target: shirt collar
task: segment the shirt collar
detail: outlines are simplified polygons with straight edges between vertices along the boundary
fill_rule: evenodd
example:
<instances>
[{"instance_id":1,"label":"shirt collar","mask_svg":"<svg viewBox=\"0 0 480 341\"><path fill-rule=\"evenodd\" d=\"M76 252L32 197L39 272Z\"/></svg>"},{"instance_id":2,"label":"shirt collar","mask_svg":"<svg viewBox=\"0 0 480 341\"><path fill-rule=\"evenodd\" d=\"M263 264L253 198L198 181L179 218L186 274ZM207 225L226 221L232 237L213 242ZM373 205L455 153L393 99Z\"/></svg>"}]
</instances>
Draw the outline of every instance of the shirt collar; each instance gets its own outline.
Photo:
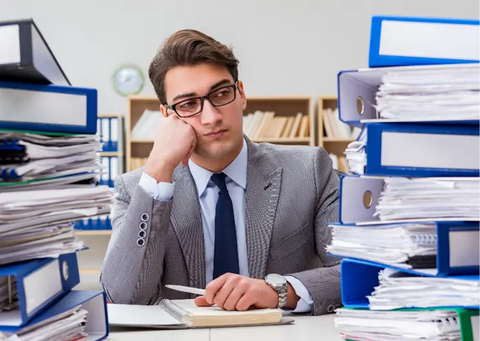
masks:
<instances>
[{"instance_id":1,"label":"shirt collar","mask_svg":"<svg viewBox=\"0 0 480 341\"><path fill-rule=\"evenodd\" d=\"M244 138L243 143L242 149L238 156L222 171L233 181L240 186L245 190L246 189L247 171L247 159L248 161L247 144ZM197 189L198 196L200 197L206 189L211 177L214 173L199 166L193 162L194 161L189 160L188 164Z\"/></svg>"}]
</instances>

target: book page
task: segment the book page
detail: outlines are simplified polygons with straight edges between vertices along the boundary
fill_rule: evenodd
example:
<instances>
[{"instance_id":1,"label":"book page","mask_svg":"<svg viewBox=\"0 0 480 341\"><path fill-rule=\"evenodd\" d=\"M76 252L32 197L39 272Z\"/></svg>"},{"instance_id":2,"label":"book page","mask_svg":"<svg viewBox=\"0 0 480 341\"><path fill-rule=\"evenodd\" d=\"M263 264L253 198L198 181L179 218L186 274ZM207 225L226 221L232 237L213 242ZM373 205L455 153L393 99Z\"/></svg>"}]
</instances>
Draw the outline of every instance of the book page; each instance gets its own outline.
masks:
<instances>
[{"instance_id":1,"label":"book page","mask_svg":"<svg viewBox=\"0 0 480 341\"><path fill-rule=\"evenodd\" d=\"M139 305L107 304L109 324L111 325L124 326L136 326L140 327L151 326L158 326L181 325L183 324L170 315L159 306L155 305L145 306Z\"/></svg>"},{"instance_id":2,"label":"book page","mask_svg":"<svg viewBox=\"0 0 480 341\"><path fill-rule=\"evenodd\" d=\"M195 305L194 300L187 299L185 300L172 300L171 302L175 304L181 308L195 316L233 316L244 315L259 315L271 313L281 313L281 309L253 309L245 311L227 311L222 309L217 306L207 307L199 307Z\"/></svg>"}]
</instances>

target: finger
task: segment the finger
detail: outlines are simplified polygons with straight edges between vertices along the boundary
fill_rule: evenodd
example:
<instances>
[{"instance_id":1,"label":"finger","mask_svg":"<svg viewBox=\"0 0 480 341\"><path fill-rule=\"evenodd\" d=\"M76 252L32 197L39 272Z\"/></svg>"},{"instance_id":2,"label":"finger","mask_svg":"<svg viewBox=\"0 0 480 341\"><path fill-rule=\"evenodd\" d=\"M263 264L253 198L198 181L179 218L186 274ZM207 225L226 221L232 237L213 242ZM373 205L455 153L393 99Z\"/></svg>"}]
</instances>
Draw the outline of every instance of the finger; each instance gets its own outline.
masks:
<instances>
[{"instance_id":1,"label":"finger","mask_svg":"<svg viewBox=\"0 0 480 341\"><path fill-rule=\"evenodd\" d=\"M207 307L212 306L212 304L208 303L205 297L206 296L200 296L195 298L194 303L199 307Z\"/></svg>"},{"instance_id":2,"label":"finger","mask_svg":"<svg viewBox=\"0 0 480 341\"><path fill-rule=\"evenodd\" d=\"M217 293L225 283L228 274L223 274L225 275L220 276L211 282L207 285L206 290L205 297L207 302L211 304L214 304L214 300L215 296Z\"/></svg>"},{"instance_id":3,"label":"finger","mask_svg":"<svg viewBox=\"0 0 480 341\"><path fill-rule=\"evenodd\" d=\"M230 294L232 293L235 288L235 282L231 277L227 279L225 283L222 287L217 293L214 298L214 303L219 307L223 309L224 309L224 305Z\"/></svg>"},{"instance_id":4,"label":"finger","mask_svg":"<svg viewBox=\"0 0 480 341\"><path fill-rule=\"evenodd\" d=\"M251 306L255 304L255 301L252 293L251 292L247 292L239 299L236 305L235 309L239 311L244 311L248 310Z\"/></svg>"},{"instance_id":5,"label":"finger","mask_svg":"<svg viewBox=\"0 0 480 341\"><path fill-rule=\"evenodd\" d=\"M236 286L230 294L227 299L223 305L223 309L230 311L236 310L236 307L238 302L246 292L241 286Z\"/></svg>"}]
</instances>

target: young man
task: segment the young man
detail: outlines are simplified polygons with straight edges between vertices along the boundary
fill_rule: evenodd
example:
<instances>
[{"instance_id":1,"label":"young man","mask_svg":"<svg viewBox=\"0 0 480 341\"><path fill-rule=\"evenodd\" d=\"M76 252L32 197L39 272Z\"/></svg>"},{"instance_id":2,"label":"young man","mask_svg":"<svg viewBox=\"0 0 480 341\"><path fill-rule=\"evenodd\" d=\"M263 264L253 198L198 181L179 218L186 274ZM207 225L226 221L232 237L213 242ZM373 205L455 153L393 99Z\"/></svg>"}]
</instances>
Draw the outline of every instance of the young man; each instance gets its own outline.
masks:
<instances>
[{"instance_id":1,"label":"young man","mask_svg":"<svg viewBox=\"0 0 480 341\"><path fill-rule=\"evenodd\" d=\"M205 34L192 30L182 30L169 37L150 64L149 75L161 104L160 109L164 117L159 124L154 145L145 167L120 176L114 181L118 195L112 235L101 274L103 288L112 302L131 304L154 304L165 298L190 298L192 295L165 288L166 283L206 289L206 295L195 299L199 306L215 304L227 310L245 310L252 306L257 308L276 307L315 314L331 312L341 304L339 259L326 256L325 248L332 237L326 223L338 221L338 178L326 153L322 148L282 146L252 143L242 132L243 111L247 104L243 83L238 80L238 62L230 49Z\"/></svg>"}]
</instances>

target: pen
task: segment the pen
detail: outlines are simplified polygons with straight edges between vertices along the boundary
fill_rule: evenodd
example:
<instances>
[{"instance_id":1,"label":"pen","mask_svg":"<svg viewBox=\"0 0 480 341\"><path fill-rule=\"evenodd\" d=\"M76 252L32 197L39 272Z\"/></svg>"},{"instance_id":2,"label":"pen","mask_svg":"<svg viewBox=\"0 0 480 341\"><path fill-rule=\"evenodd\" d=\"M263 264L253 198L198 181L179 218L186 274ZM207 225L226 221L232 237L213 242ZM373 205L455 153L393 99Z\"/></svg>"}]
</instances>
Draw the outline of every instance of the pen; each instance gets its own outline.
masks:
<instances>
[{"instance_id":1,"label":"pen","mask_svg":"<svg viewBox=\"0 0 480 341\"><path fill-rule=\"evenodd\" d=\"M200 295L205 295L205 290L203 289L189 287L185 286L177 285L166 285L167 288L178 291L183 292L195 294Z\"/></svg>"}]
</instances>

